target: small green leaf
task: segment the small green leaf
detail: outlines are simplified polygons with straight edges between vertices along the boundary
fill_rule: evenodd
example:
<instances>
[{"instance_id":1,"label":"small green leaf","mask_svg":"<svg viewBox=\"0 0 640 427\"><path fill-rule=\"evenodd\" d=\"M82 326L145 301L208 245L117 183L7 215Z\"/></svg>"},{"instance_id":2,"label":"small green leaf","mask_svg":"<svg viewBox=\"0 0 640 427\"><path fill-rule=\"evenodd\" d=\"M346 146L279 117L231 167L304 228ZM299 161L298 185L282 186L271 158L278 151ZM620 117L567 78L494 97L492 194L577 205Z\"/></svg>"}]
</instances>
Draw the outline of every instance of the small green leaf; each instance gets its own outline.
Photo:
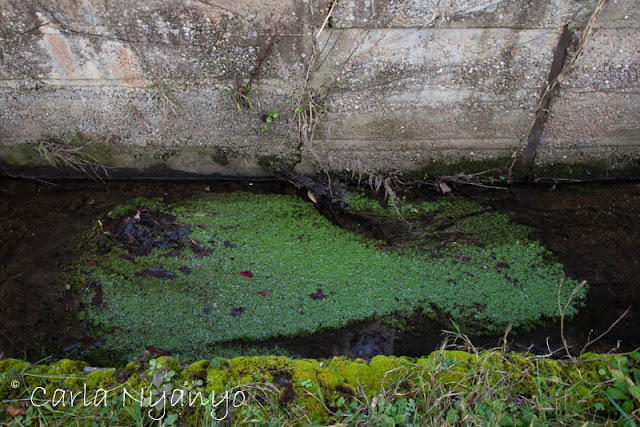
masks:
<instances>
[{"instance_id":1,"label":"small green leaf","mask_svg":"<svg viewBox=\"0 0 640 427\"><path fill-rule=\"evenodd\" d=\"M616 369L612 369L611 372L612 375L614 379L615 379L618 381L624 381L624 375L620 370Z\"/></svg>"},{"instance_id":2,"label":"small green leaf","mask_svg":"<svg viewBox=\"0 0 640 427\"><path fill-rule=\"evenodd\" d=\"M266 119L267 124L268 123L272 123L272 116L268 116Z\"/></svg>"},{"instance_id":3,"label":"small green leaf","mask_svg":"<svg viewBox=\"0 0 640 427\"><path fill-rule=\"evenodd\" d=\"M515 426L515 423L512 417L508 416L505 416L499 420L499 425L501 426L508 427Z\"/></svg>"},{"instance_id":4,"label":"small green leaf","mask_svg":"<svg viewBox=\"0 0 640 427\"><path fill-rule=\"evenodd\" d=\"M156 372L153 374L153 378L152 382L155 387L160 387L161 383L162 384L164 377L163 373L161 372Z\"/></svg>"},{"instance_id":5,"label":"small green leaf","mask_svg":"<svg viewBox=\"0 0 640 427\"><path fill-rule=\"evenodd\" d=\"M272 117L275 119L279 118L279 113L273 113Z\"/></svg>"},{"instance_id":6,"label":"small green leaf","mask_svg":"<svg viewBox=\"0 0 640 427\"><path fill-rule=\"evenodd\" d=\"M631 386L633 387L629 387L629 393L635 398L639 400L640 400L640 386Z\"/></svg>"},{"instance_id":7,"label":"small green leaf","mask_svg":"<svg viewBox=\"0 0 640 427\"><path fill-rule=\"evenodd\" d=\"M452 424L455 424L460 419L456 410L454 409L449 409L447 412L446 417L446 421Z\"/></svg>"},{"instance_id":8,"label":"small green leaf","mask_svg":"<svg viewBox=\"0 0 640 427\"><path fill-rule=\"evenodd\" d=\"M615 400L623 400L627 398L627 395L620 390L616 388L609 388L605 393L611 398Z\"/></svg>"}]
</instances>

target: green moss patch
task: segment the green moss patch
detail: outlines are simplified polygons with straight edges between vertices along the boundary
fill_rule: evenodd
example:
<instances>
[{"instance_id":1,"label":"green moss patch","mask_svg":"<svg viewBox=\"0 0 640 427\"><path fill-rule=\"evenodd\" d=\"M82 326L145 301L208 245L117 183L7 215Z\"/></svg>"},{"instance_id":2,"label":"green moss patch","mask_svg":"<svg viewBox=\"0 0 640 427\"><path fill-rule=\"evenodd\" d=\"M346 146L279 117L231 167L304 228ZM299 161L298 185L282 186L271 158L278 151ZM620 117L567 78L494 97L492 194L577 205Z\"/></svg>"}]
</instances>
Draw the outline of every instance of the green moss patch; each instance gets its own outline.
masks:
<instances>
[{"instance_id":1,"label":"green moss patch","mask_svg":"<svg viewBox=\"0 0 640 427\"><path fill-rule=\"evenodd\" d=\"M0 360L0 423L12 421L19 425L59 425L71 423L81 425L141 425L162 419L165 424L211 425L213 418L232 424L263 424L276 419L280 425L430 425L455 424L464 418L469 425L560 425L604 424L632 419L638 412L640 400L635 397L638 380L638 353L627 357L591 354L566 362L493 351L478 353L440 350L419 359L377 356L369 362L339 358L324 360L292 360L285 357L248 357L202 360L188 365L168 357L160 357L144 363L129 363L126 368L93 371L81 362L64 361L35 365L14 359Z\"/></svg>"},{"instance_id":2,"label":"green moss patch","mask_svg":"<svg viewBox=\"0 0 640 427\"><path fill-rule=\"evenodd\" d=\"M83 266L80 281L86 292L87 316L96 331L106 338L105 349L129 356L140 355L151 346L169 350L180 357L217 355L226 342L237 340L260 340L273 337L310 334L325 328L341 327L357 321L394 314L411 314L419 311L453 320L468 329L499 333L506 325L523 326L557 315L558 284L565 281L561 298L564 303L576 283L565 277L561 266L549 260L549 252L538 243L527 239L528 231L497 214L484 214L484 208L465 202L417 206L425 212L437 211L459 219L448 233L460 236L473 229L472 238L449 243L444 251L428 252L408 246L401 251L381 250L381 243L337 227L317 212L313 204L290 195L212 194L174 206L159 208L157 203L138 202L153 206L117 208L89 246L95 250L85 253L77 263ZM150 245L145 252L135 246L138 241ZM575 301L567 315L575 313Z\"/></svg>"}]
</instances>

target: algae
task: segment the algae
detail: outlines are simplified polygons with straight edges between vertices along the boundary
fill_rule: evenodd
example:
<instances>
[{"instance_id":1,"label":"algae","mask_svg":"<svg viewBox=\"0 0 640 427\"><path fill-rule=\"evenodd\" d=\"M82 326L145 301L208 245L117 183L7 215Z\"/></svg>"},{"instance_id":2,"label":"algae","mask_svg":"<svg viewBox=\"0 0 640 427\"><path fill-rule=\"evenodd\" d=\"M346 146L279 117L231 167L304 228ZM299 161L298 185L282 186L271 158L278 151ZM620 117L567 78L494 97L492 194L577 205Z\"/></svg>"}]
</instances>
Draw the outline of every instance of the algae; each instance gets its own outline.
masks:
<instances>
[{"instance_id":1,"label":"algae","mask_svg":"<svg viewBox=\"0 0 640 427\"><path fill-rule=\"evenodd\" d=\"M290 195L212 194L168 207L157 201L142 200L113 210L104 220L104 225L134 222L141 209L152 209L173 214L176 222L190 229L178 247L154 247L148 255L133 257L112 234L96 227L86 251L75 263L85 265L75 287L83 290L88 309L86 316L98 337L107 339L103 349L126 358L139 355L148 347L168 349L177 357L236 355L227 343L237 340L254 340L310 334L325 328L341 327L357 321L399 314L407 316L417 311L453 320L465 330L499 333L508 325L527 327L539 320L557 316L557 295L559 283L564 282L560 300L565 303L576 282L564 276L562 266L550 260L550 254L540 243L527 239L528 230L474 202L444 200L411 205L420 215L436 213L440 219L455 223L448 232L461 238L432 253L409 247L397 251L381 249L380 242L337 227L317 212L311 203ZM566 315L574 315L583 295L574 300ZM102 291L101 301L94 300L97 285Z\"/></svg>"}]
</instances>

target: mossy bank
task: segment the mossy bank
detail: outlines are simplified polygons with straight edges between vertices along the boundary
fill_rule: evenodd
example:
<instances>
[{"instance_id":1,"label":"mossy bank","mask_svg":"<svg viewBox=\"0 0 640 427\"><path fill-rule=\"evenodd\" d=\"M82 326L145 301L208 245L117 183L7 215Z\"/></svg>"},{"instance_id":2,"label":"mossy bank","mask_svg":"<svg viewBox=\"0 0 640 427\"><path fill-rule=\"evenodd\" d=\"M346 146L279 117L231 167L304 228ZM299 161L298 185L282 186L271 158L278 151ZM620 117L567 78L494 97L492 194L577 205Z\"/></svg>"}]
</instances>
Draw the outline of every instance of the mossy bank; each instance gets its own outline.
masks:
<instances>
[{"instance_id":1,"label":"mossy bank","mask_svg":"<svg viewBox=\"0 0 640 427\"><path fill-rule=\"evenodd\" d=\"M567 278L544 246L527 238L529 230L475 202L451 198L411 205L413 215L438 214L437 218L455 218L455 226L440 231L447 236L459 236L455 241L449 238L434 247L434 239L423 239L429 244L396 248L338 227L319 214L312 202L290 195L236 193L232 194L210 194L169 207L160 200L139 200L111 211L85 236L82 254L73 264L68 286L83 294L90 334L101 350L127 358L140 355L150 347L164 349L179 357L223 355L224 343L236 340L255 340L311 334L325 328L337 328L365 319L406 316L420 312L437 319L454 321L464 329L499 334L508 324L517 327L533 326L538 320L558 316L558 286L564 283L559 299L564 305L577 282ZM571 302L567 315L575 314L583 292Z\"/></svg>"},{"instance_id":2,"label":"mossy bank","mask_svg":"<svg viewBox=\"0 0 640 427\"><path fill-rule=\"evenodd\" d=\"M587 354L569 363L496 351L474 352L441 350L417 359L377 356L369 362L340 357L327 360L294 360L284 357L242 357L231 359L208 359L189 364L167 357L128 363L125 368L96 370L82 361L64 360L48 364L34 364L14 359L0 360L0 421L24 425L43 423L84 425L155 425L154 420L162 420L165 425L211 425L215 419L235 424L282 425L325 425L339 423L346 425L459 425L464 419L465 425L499 425L504 426L605 424L617 421L631 425L638 412L638 353L628 357Z\"/></svg>"}]
</instances>

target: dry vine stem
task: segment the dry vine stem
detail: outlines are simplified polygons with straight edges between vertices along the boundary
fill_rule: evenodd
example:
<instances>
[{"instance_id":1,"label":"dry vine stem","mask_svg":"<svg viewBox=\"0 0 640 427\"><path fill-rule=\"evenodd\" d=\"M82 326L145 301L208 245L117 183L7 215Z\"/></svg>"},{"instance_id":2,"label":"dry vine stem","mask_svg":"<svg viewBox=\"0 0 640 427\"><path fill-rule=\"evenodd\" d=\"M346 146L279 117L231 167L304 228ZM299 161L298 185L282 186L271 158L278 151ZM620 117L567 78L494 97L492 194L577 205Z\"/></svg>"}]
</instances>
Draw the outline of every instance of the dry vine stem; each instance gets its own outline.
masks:
<instances>
[{"instance_id":1,"label":"dry vine stem","mask_svg":"<svg viewBox=\"0 0 640 427\"><path fill-rule=\"evenodd\" d=\"M558 291L558 304L560 315L561 339L566 353L569 358L575 359L571 354L565 337L564 330L565 313L576 294L588 283L585 281L580 282L572 291L564 307L562 305L560 296L563 282L561 281ZM587 348L596 343L610 332L630 311L631 307L628 307L606 330L595 338L591 340L591 330L586 343L581 349L578 356L582 356L586 352Z\"/></svg>"},{"instance_id":2,"label":"dry vine stem","mask_svg":"<svg viewBox=\"0 0 640 427\"><path fill-rule=\"evenodd\" d=\"M594 339L590 339L592 330L590 332L588 337L588 341L583 347L580 352L580 355L584 354L587 348L598 341L609 333L629 312L632 306L629 306L622 315L621 315L611 324L607 330Z\"/></svg>"},{"instance_id":3,"label":"dry vine stem","mask_svg":"<svg viewBox=\"0 0 640 427\"><path fill-rule=\"evenodd\" d=\"M587 281L583 281L578 284L572 291L566 303L563 308L561 301L561 290L563 286L563 281L561 281L558 289L558 293L557 297L558 305L560 316L561 338L563 346L566 352L568 357L573 358L569 350L569 346L567 344L565 336L564 331L565 314L569 306L573 299L577 294L587 283Z\"/></svg>"},{"instance_id":4,"label":"dry vine stem","mask_svg":"<svg viewBox=\"0 0 640 427\"><path fill-rule=\"evenodd\" d=\"M603 8L606 0L599 0L593 11L580 39L573 55L569 62L565 65L557 76L552 81L548 83L538 102L536 113L531 122L527 134L528 136L532 131L538 118L542 112L542 106L544 101L549 93L557 88L562 81L573 69L585 46L589 39L594 27L596 19ZM511 177L512 170L519 156L517 155L518 149L513 154L513 159L509 169L509 181ZM526 147L527 140L519 150L521 155Z\"/></svg>"}]
</instances>

